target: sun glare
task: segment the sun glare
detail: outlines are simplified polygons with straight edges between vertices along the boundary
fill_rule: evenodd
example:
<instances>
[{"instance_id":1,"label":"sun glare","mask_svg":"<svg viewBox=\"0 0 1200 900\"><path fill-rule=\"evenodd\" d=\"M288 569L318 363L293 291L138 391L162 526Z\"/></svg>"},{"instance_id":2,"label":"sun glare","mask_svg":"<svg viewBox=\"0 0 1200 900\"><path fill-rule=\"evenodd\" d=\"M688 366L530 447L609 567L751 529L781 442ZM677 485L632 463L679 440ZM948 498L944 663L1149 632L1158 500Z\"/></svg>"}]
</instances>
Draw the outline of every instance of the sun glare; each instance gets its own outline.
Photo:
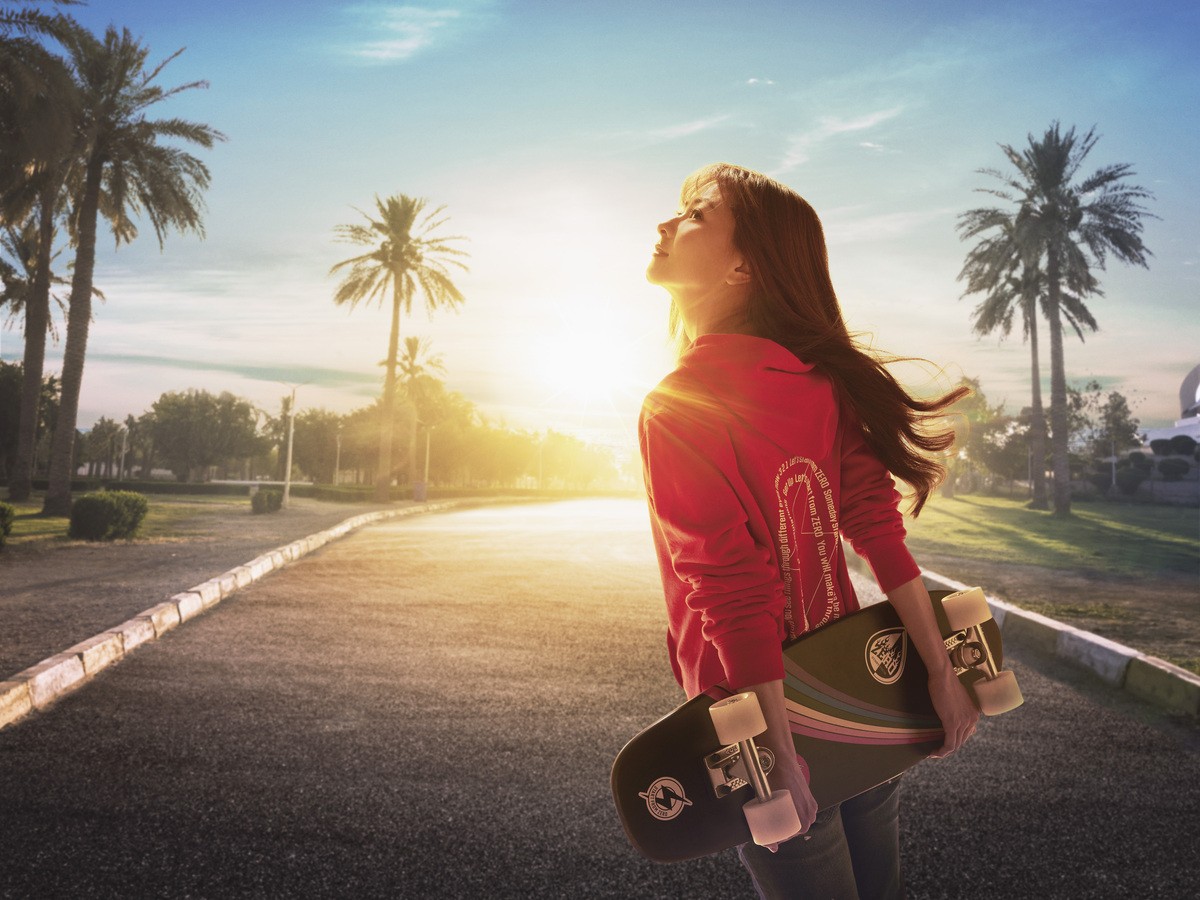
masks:
<instances>
[{"instance_id":1,"label":"sun glare","mask_svg":"<svg viewBox=\"0 0 1200 900\"><path fill-rule=\"evenodd\" d=\"M528 363L531 373L546 392L547 402L593 409L616 405L624 399L649 389L646 360L640 358L637 351L638 335L630 333L598 304L579 302L562 307L552 327L543 330L531 344Z\"/></svg>"}]
</instances>

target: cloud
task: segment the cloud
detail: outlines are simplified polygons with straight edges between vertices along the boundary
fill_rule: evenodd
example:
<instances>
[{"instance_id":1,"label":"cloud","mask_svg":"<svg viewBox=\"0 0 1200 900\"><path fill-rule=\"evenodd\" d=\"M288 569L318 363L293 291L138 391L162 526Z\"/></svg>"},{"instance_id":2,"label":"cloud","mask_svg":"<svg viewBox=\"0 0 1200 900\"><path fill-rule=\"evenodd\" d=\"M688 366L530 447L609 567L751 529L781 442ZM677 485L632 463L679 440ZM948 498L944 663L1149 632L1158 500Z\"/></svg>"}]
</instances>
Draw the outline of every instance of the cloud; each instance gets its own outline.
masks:
<instances>
[{"instance_id":1,"label":"cloud","mask_svg":"<svg viewBox=\"0 0 1200 900\"><path fill-rule=\"evenodd\" d=\"M633 148L643 148L686 138L714 129L731 120L732 115L725 114L664 126L634 131L624 130L597 134L596 138L602 141L619 144L624 151Z\"/></svg>"},{"instance_id":2,"label":"cloud","mask_svg":"<svg viewBox=\"0 0 1200 900\"><path fill-rule=\"evenodd\" d=\"M408 5L369 5L352 7L347 11L370 29L371 37L356 42L345 50L350 56L362 62L374 64L386 64L405 61L439 43L444 43L460 30L472 17L474 10L447 6L433 8Z\"/></svg>"},{"instance_id":3,"label":"cloud","mask_svg":"<svg viewBox=\"0 0 1200 900\"><path fill-rule=\"evenodd\" d=\"M306 365L272 366L241 364L137 354L89 353L89 360L117 363L123 366L137 365L206 372L222 372L237 375L250 380L293 384L302 383L347 389L358 392L365 388L373 389L364 393L372 393L379 385L382 376L360 372L325 368Z\"/></svg>"},{"instance_id":4,"label":"cloud","mask_svg":"<svg viewBox=\"0 0 1200 900\"><path fill-rule=\"evenodd\" d=\"M815 127L791 139L783 159L774 174L780 174L791 170L809 161L812 151L819 146L838 136L871 130L882 123L899 116L904 107L897 106L852 118L824 117L820 118ZM882 147L876 144L871 148Z\"/></svg>"},{"instance_id":5,"label":"cloud","mask_svg":"<svg viewBox=\"0 0 1200 900\"><path fill-rule=\"evenodd\" d=\"M751 77L746 81L746 85L753 86L763 85L768 86L772 86L777 83L773 80L765 78Z\"/></svg>"},{"instance_id":6,"label":"cloud","mask_svg":"<svg viewBox=\"0 0 1200 900\"><path fill-rule=\"evenodd\" d=\"M952 223L959 210L954 207L939 208L859 215L857 209L847 208L830 210L823 216L829 244L854 244L872 241L887 240L912 234L933 223Z\"/></svg>"},{"instance_id":7,"label":"cloud","mask_svg":"<svg viewBox=\"0 0 1200 900\"><path fill-rule=\"evenodd\" d=\"M651 130L646 135L656 141L669 141L686 137L709 130L722 124L729 119L730 115L721 115Z\"/></svg>"}]
</instances>

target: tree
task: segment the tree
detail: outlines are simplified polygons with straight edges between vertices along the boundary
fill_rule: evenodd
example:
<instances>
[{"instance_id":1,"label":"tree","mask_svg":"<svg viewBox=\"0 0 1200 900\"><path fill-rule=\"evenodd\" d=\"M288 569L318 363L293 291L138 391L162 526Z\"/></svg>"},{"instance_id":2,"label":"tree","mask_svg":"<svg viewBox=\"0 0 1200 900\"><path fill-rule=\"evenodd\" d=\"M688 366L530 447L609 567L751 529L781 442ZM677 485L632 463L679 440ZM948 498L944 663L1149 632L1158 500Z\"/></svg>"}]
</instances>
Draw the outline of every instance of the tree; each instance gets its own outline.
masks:
<instances>
[{"instance_id":1,"label":"tree","mask_svg":"<svg viewBox=\"0 0 1200 900\"><path fill-rule=\"evenodd\" d=\"M1090 458L1105 458L1117 456L1128 450L1141 447L1139 435L1140 421L1133 417L1127 399L1116 390L1104 394L1099 382L1091 380L1080 390L1068 387L1068 417L1071 446Z\"/></svg>"},{"instance_id":2,"label":"tree","mask_svg":"<svg viewBox=\"0 0 1200 900\"><path fill-rule=\"evenodd\" d=\"M1070 323L1082 340L1084 327L1094 330L1098 327L1083 299L1101 293L1094 269L1104 270L1109 253L1124 263L1147 267L1148 252L1140 238L1144 219L1150 216L1139 202L1152 196L1147 190L1125 181L1134 174L1129 163L1105 166L1077 181L1078 172L1098 139L1093 129L1078 137L1073 127L1063 132L1055 121L1040 139L1028 135L1028 147L1021 151L1002 144L1003 153L1018 173L1013 177L997 170L982 170L1004 183L1005 189L987 191L1012 204L1013 239L1020 244L1023 260L1034 261L1044 280L1041 309L1049 325L1051 374L1051 443L1054 477L1054 513L1060 516L1070 515L1070 475L1067 383L1064 358L1063 319Z\"/></svg>"},{"instance_id":3,"label":"tree","mask_svg":"<svg viewBox=\"0 0 1200 900\"><path fill-rule=\"evenodd\" d=\"M24 217L12 215L11 205L17 194L26 194L31 183L61 160L63 147L72 141L77 104L69 70L61 58L45 45L44 38L60 40L79 29L78 23L66 16L29 8L12 10L13 2L2 0L0 11L0 209L6 222ZM58 5L75 5L77 0L53 0Z\"/></svg>"},{"instance_id":4,"label":"tree","mask_svg":"<svg viewBox=\"0 0 1200 900\"><path fill-rule=\"evenodd\" d=\"M85 435L79 458L79 462L88 464L88 478L111 478L116 474L114 468L116 445L121 426L117 422L102 415Z\"/></svg>"},{"instance_id":5,"label":"tree","mask_svg":"<svg viewBox=\"0 0 1200 900\"><path fill-rule=\"evenodd\" d=\"M432 353L430 339L410 336L404 339L404 350L397 363L400 384L408 398L417 406L419 414L424 412L421 401L428 388L429 383L446 372L442 355Z\"/></svg>"},{"instance_id":6,"label":"tree","mask_svg":"<svg viewBox=\"0 0 1200 900\"><path fill-rule=\"evenodd\" d=\"M0 479L9 482L16 457L17 427L19 416L22 374L20 365L6 363L0 360Z\"/></svg>"},{"instance_id":7,"label":"tree","mask_svg":"<svg viewBox=\"0 0 1200 900\"><path fill-rule=\"evenodd\" d=\"M956 420L957 450L955 455L946 461L947 475L942 487L942 494L947 497L953 497L956 490L969 491L975 488L975 475L981 467L985 467L990 443L999 424L1006 420L1003 414L1003 404L993 406L989 404L978 379L972 379L964 376L955 389L965 387L971 391L945 411Z\"/></svg>"},{"instance_id":8,"label":"tree","mask_svg":"<svg viewBox=\"0 0 1200 900\"><path fill-rule=\"evenodd\" d=\"M21 306L25 320L22 399L19 421L15 433L15 455L9 477L10 498L24 501L30 494L47 330L50 325L50 264L57 220L62 210L63 188L76 139L75 124L79 107L77 92L66 63L43 43L46 38L62 40L81 29L70 17L28 9L0 11L0 219L11 239L18 235L23 245L20 269L26 281ZM56 0L61 5L72 5L75 0Z\"/></svg>"},{"instance_id":9,"label":"tree","mask_svg":"<svg viewBox=\"0 0 1200 900\"><path fill-rule=\"evenodd\" d=\"M1133 417L1127 398L1118 392L1109 392L1100 410L1098 432L1093 439L1107 445L1103 451L1115 456L1126 450L1141 446L1139 419Z\"/></svg>"},{"instance_id":10,"label":"tree","mask_svg":"<svg viewBox=\"0 0 1200 900\"><path fill-rule=\"evenodd\" d=\"M417 462L417 428L425 428L426 443L421 481L425 480L424 475L428 472L432 430L435 424L428 397L435 382L441 384L433 373L444 374L446 370L442 355L432 353L430 339L411 336L404 338L404 351L398 362L400 384L406 397L416 409L416 415L410 436L409 459ZM417 476L413 473L411 477L415 480Z\"/></svg>"},{"instance_id":11,"label":"tree","mask_svg":"<svg viewBox=\"0 0 1200 900\"><path fill-rule=\"evenodd\" d=\"M382 401L378 400L372 405L358 409L342 417L342 442L341 463L342 469L353 469L356 473L356 483L378 483L375 468L379 462L379 448L382 411ZM411 460L407 455L407 438L402 442L397 438L410 434L415 424L415 411L410 403L396 403L391 431L393 442L390 460L400 460L407 469L411 464Z\"/></svg>"},{"instance_id":12,"label":"tree","mask_svg":"<svg viewBox=\"0 0 1200 900\"><path fill-rule=\"evenodd\" d=\"M341 416L324 409L308 409L296 415L293 439L293 463L318 483L333 484L337 452L338 431L341 425Z\"/></svg>"},{"instance_id":13,"label":"tree","mask_svg":"<svg viewBox=\"0 0 1200 900\"><path fill-rule=\"evenodd\" d=\"M1020 310L1024 334L1030 343L1031 363L1031 406L1029 411L1028 444L1028 459L1037 463L1028 467L1031 495L1031 509L1049 509L1045 470L1047 428L1042 400L1037 314L1037 303L1044 282L1036 262L1018 240L1013 213L997 209L976 209L960 215L958 228L961 239L968 240L993 231L969 252L958 279L968 282L963 294L983 293L987 296L973 310L973 331L981 336L996 332L1003 338L1010 334L1016 310Z\"/></svg>"},{"instance_id":14,"label":"tree","mask_svg":"<svg viewBox=\"0 0 1200 900\"><path fill-rule=\"evenodd\" d=\"M78 167L71 184L72 214L70 222L75 254L64 351L60 421L52 442L49 485L44 506L45 513L63 515L70 511L73 444L90 321L98 218L101 212L109 223L117 245L134 240L139 232L131 216L142 214L151 222L161 249L167 230L193 231L203 236L201 191L210 183L209 171L197 157L162 140L180 140L208 149L225 136L209 126L178 119L150 119L145 115L152 106L183 91L208 86L202 81L165 89L154 83L164 68L183 51L178 51L156 66L147 69L148 51L128 31L109 26L102 41L80 30L65 38L80 97Z\"/></svg>"},{"instance_id":15,"label":"tree","mask_svg":"<svg viewBox=\"0 0 1200 900\"><path fill-rule=\"evenodd\" d=\"M259 450L255 409L252 404L227 392L215 396L205 390L163 393L152 407L152 428L154 452L157 458L171 468L179 481L201 480L209 467L250 457Z\"/></svg>"},{"instance_id":16,"label":"tree","mask_svg":"<svg viewBox=\"0 0 1200 900\"><path fill-rule=\"evenodd\" d=\"M12 262L4 267L4 299L14 314L22 314L24 319L24 349L20 414L14 434L14 455L9 476L10 499L25 501L32 492L32 481L42 387L47 332L55 333L51 314L51 285L66 283L51 272L51 263L56 255L53 251L61 184L49 184L37 193L33 209L19 228L7 223L0 234L0 247ZM10 212L20 208L15 200L9 203Z\"/></svg>"},{"instance_id":17,"label":"tree","mask_svg":"<svg viewBox=\"0 0 1200 900\"><path fill-rule=\"evenodd\" d=\"M381 305L390 288L392 311L381 416L375 498L380 503L389 499L393 468L392 455L400 314L411 314L412 301L418 290L424 295L428 314L443 306L455 308L465 299L451 279L449 265L465 271L467 267L460 258L466 256L466 252L450 244L463 238L436 234L448 220L442 217L444 206L426 214L427 201L399 194L383 200L376 196L377 219L361 212L368 224L339 225L335 232L344 242L375 247L370 252L341 261L331 268L330 274L347 270L334 296L335 305L347 304L352 310L360 301L375 301Z\"/></svg>"},{"instance_id":18,"label":"tree","mask_svg":"<svg viewBox=\"0 0 1200 900\"><path fill-rule=\"evenodd\" d=\"M1028 435L1031 429L1032 410L1025 408L1015 417L1006 416L998 418L988 430L980 455L981 462L993 476L1011 485L1014 481L1028 478L1032 467L1030 453L1031 442ZM1039 462L1044 470L1044 455Z\"/></svg>"}]
</instances>

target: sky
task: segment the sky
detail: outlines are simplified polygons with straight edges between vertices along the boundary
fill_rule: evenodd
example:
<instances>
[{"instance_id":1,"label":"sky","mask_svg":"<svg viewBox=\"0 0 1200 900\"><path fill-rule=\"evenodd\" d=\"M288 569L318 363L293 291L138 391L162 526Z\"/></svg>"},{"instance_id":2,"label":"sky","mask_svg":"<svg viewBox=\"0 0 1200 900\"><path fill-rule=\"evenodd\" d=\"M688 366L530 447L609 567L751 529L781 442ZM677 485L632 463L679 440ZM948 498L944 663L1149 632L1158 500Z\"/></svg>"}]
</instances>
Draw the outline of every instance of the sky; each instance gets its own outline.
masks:
<instances>
[{"instance_id":1,"label":"sky","mask_svg":"<svg viewBox=\"0 0 1200 900\"><path fill-rule=\"evenodd\" d=\"M954 229L962 211L997 201L978 190L999 184L980 170L1006 167L1000 144L1020 146L1056 121L1101 135L1083 170L1127 162L1154 197L1143 237L1153 255L1148 270L1110 261L1090 306L1102 330L1066 345L1068 378L1123 392L1146 427L1177 419L1179 384L1200 359L1200 195L1197 129L1199 6L1174 0L1024 2L734 2L443 0L403 4L271 0L164 3L159 0L93 0L72 13L95 32L112 23L141 37L156 61L186 47L159 76L163 86L208 81L155 107L152 114L209 123L229 139L200 155L212 171L203 238L170 233L161 250L148 223L132 245L100 240L95 279L106 299L95 307L80 407L79 427L143 412L166 390L230 390L272 413L295 386L298 407L350 412L380 394L390 311L376 306L334 307L332 265L360 251L336 239L335 226L360 222L377 198L403 193L446 208L448 235L462 235L470 270L456 279L467 300L459 312L413 310L400 333L425 337L444 361L448 386L465 394L495 423L537 431L551 428L620 447L632 447L640 399L671 367L666 294L643 280L659 222L674 214L683 177L718 159L756 168L790 185L810 201L824 221L834 280L849 327L878 349L931 361L904 374L917 390L977 377L988 400L1015 412L1029 403L1029 351L1021 336L976 338L958 276L967 248ZM19 362L21 324L10 320L0 332L0 357ZM47 371L61 367L61 343L48 349Z\"/></svg>"}]
</instances>

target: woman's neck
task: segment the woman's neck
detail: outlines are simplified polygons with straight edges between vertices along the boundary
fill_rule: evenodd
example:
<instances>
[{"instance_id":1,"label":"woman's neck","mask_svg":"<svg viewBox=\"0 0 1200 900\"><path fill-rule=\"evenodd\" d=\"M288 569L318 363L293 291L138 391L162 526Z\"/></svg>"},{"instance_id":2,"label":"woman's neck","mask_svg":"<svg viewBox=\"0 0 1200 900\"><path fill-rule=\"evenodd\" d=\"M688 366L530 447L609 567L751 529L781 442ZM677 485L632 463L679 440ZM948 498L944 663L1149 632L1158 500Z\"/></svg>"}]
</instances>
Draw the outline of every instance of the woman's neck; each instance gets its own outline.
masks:
<instances>
[{"instance_id":1,"label":"woman's neck","mask_svg":"<svg viewBox=\"0 0 1200 900\"><path fill-rule=\"evenodd\" d=\"M754 333L747 317L748 293L737 288L711 292L703 296L682 297L678 295L673 297L683 331L689 343L706 334L723 333Z\"/></svg>"}]
</instances>

